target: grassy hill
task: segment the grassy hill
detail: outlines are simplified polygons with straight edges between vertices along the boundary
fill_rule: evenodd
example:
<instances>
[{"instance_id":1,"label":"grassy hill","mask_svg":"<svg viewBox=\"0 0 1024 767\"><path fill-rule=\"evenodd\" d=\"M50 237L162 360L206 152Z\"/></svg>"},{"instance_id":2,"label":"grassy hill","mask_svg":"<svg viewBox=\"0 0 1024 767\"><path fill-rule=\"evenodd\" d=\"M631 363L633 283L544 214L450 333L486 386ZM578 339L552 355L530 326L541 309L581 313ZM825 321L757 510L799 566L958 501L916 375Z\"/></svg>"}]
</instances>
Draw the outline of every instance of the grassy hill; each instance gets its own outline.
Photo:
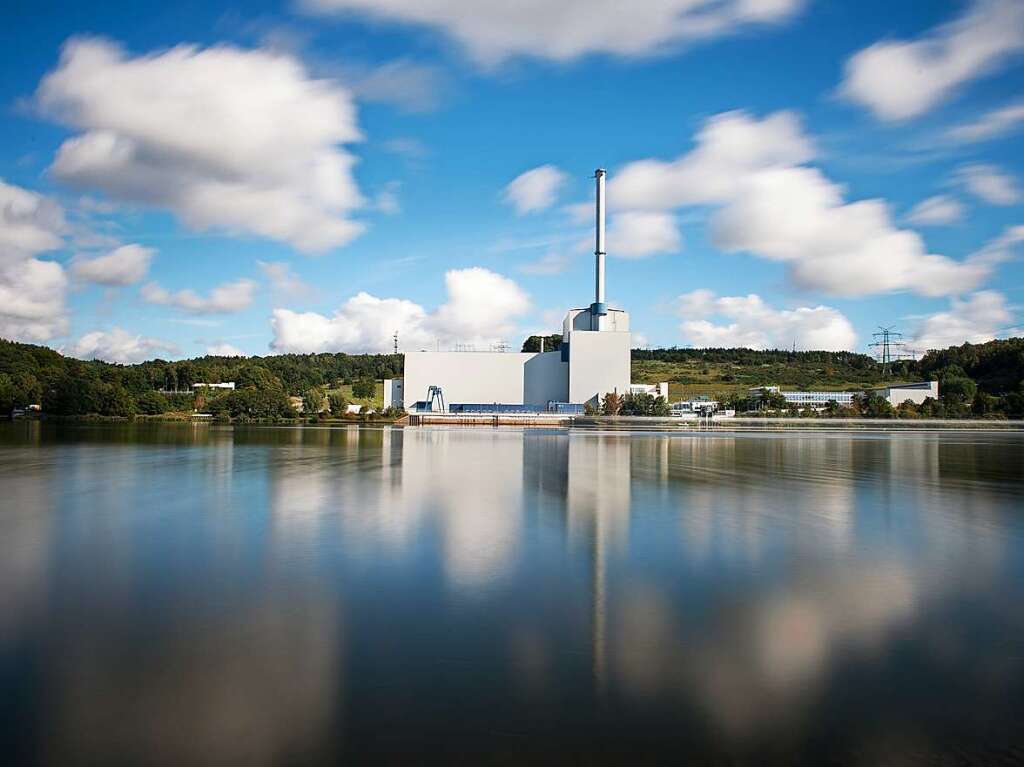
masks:
<instances>
[{"instance_id":1,"label":"grassy hill","mask_svg":"<svg viewBox=\"0 0 1024 767\"><path fill-rule=\"evenodd\" d=\"M632 357L632 380L639 383L670 382L670 399L684 399L699 395L726 395L743 392L752 387L778 385L787 390L858 390L893 383L915 380L915 364L911 362L895 364L886 376L877 362L866 355L843 352L794 352L777 350L757 351L746 349L657 349L653 350L634 350Z\"/></svg>"}]
</instances>

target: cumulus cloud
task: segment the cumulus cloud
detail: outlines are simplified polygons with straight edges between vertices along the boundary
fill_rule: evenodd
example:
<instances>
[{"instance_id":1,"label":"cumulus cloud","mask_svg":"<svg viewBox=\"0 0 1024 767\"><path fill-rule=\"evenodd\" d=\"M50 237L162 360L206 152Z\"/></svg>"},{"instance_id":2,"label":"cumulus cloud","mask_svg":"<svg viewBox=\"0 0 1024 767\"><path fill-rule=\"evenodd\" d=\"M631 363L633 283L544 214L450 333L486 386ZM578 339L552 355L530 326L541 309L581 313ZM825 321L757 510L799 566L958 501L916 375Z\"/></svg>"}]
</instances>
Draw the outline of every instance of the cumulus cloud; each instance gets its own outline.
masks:
<instances>
[{"instance_id":1,"label":"cumulus cloud","mask_svg":"<svg viewBox=\"0 0 1024 767\"><path fill-rule=\"evenodd\" d=\"M402 346L407 349L434 348L436 342L449 346L456 342L485 346L514 332L514 319L530 310L530 301L525 292L511 279L482 268L476 267L446 272L445 281L448 296L447 301L432 312L409 300L396 298L381 298L362 292L349 299L330 317L314 312L299 313L286 309L275 309L272 316L273 349L280 352L312 353L322 351L383 352L392 349L392 333L398 331Z\"/></svg>"},{"instance_id":2,"label":"cumulus cloud","mask_svg":"<svg viewBox=\"0 0 1024 767\"><path fill-rule=\"evenodd\" d=\"M956 142L978 142L996 138L1018 130L1024 126L1024 102L1018 102L987 113L976 120L955 126L947 131L947 137Z\"/></svg>"},{"instance_id":3,"label":"cumulus cloud","mask_svg":"<svg viewBox=\"0 0 1024 767\"><path fill-rule=\"evenodd\" d=\"M789 310L771 308L759 295L733 296L718 296L711 291L700 289L680 296L677 303L678 311L683 320L680 328L684 338L697 347L747 347L757 349L796 347L803 350L849 350L855 348L857 337L850 321L839 311L828 306L805 307ZM717 324L713 318L721 319Z\"/></svg>"},{"instance_id":4,"label":"cumulus cloud","mask_svg":"<svg viewBox=\"0 0 1024 767\"><path fill-rule=\"evenodd\" d=\"M203 297L190 288L174 292L170 292L154 282L146 284L141 291L142 298L149 303L173 307L193 314L218 314L238 312L248 307L252 302L256 283L248 279L240 279L214 288L207 297Z\"/></svg>"},{"instance_id":5,"label":"cumulus cloud","mask_svg":"<svg viewBox=\"0 0 1024 767\"><path fill-rule=\"evenodd\" d=\"M657 254L678 252L682 246L682 239L674 214L659 211L623 211L611 217L607 234L607 249L610 256L625 258L642 258Z\"/></svg>"},{"instance_id":6,"label":"cumulus cloud","mask_svg":"<svg viewBox=\"0 0 1024 767\"><path fill-rule=\"evenodd\" d=\"M316 294L315 289L294 273L290 264L283 261L272 262L258 261L257 264L264 276L270 284L272 293L275 299L286 299L307 298Z\"/></svg>"},{"instance_id":7,"label":"cumulus cloud","mask_svg":"<svg viewBox=\"0 0 1024 767\"><path fill-rule=\"evenodd\" d=\"M163 353L173 357L181 352L175 344L157 339L134 335L119 327L115 327L108 331L95 331L84 335L66 351L75 357L88 360L95 359L124 364L138 363L158 356Z\"/></svg>"},{"instance_id":8,"label":"cumulus cloud","mask_svg":"<svg viewBox=\"0 0 1024 767\"><path fill-rule=\"evenodd\" d=\"M132 58L114 43L101 39L74 39L65 45L57 69L44 78L35 96L43 112L83 132L63 143L51 168L56 177L77 187L101 190L116 199L169 208L193 229L212 228L259 235L290 243L303 251L317 252L352 241L364 228L349 215L364 202L351 172L355 157L338 146L362 139L350 93L332 82L311 79L298 61L284 53L222 46L204 49L186 46Z\"/></svg>"},{"instance_id":9,"label":"cumulus cloud","mask_svg":"<svg viewBox=\"0 0 1024 767\"><path fill-rule=\"evenodd\" d=\"M0 180L0 336L14 340L41 342L65 333L68 327L65 303L67 280L63 267L59 263L38 259L36 255L62 247L65 222L62 209L52 201L42 196Z\"/></svg>"},{"instance_id":10,"label":"cumulus cloud","mask_svg":"<svg viewBox=\"0 0 1024 767\"><path fill-rule=\"evenodd\" d=\"M555 166L549 164L534 168L523 173L517 177L505 187L503 196L506 202L513 206L519 215L523 215L548 209L554 204L559 190L566 181L566 174Z\"/></svg>"},{"instance_id":11,"label":"cumulus cloud","mask_svg":"<svg viewBox=\"0 0 1024 767\"><path fill-rule=\"evenodd\" d=\"M245 353L236 347L228 343L221 342L211 345L206 348L206 354L212 356L237 357L246 356Z\"/></svg>"},{"instance_id":12,"label":"cumulus cloud","mask_svg":"<svg viewBox=\"0 0 1024 767\"><path fill-rule=\"evenodd\" d=\"M1014 55L1024 51L1024 5L1018 0L975 0L960 18L929 31L915 40L894 40L878 42L857 53L847 61L840 93L849 100L867 107L881 120L898 121L916 117L952 96L959 87L1002 66Z\"/></svg>"},{"instance_id":13,"label":"cumulus cloud","mask_svg":"<svg viewBox=\"0 0 1024 767\"><path fill-rule=\"evenodd\" d=\"M792 18L803 5L803 0L665 0L655 3L603 3L597 8L586 0L564 0L554 3L543 0L521 0L513 3L491 0L304 0L303 5L313 12L363 16L371 19L418 25L438 29L458 41L480 63L490 67L514 56L531 56L564 62L589 54L607 54L629 57L652 55L698 41L734 34L750 26L780 23Z\"/></svg>"},{"instance_id":14,"label":"cumulus cloud","mask_svg":"<svg viewBox=\"0 0 1024 767\"><path fill-rule=\"evenodd\" d=\"M815 155L814 143L804 134L798 116L784 111L759 120L743 112L731 112L711 118L697 136L696 148L670 162L648 159L628 164L609 184L609 204L615 209L662 211L689 205L716 205L710 224L713 244L728 252L746 251L760 257L785 263L791 279L799 286L842 296L857 296L908 289L928 296L964 292L977 286L990 272L987 264L969 260L962 262L928 252L919 234L895 227L886 201L878 199L845 202L845 189L826 178L820 170L806 165Z\"/></svg>"},{"instance_id":15,"label":"cumulus cloud","mask_svg":"<svg viewBox=\"0 0 1024 767\"><path fill-rule=\"evenodd\" d=\"M1003 206L1016 204L1024 198L1016 180L992 164L974 163L959 167L954 175L954 179L960 183L971 193L980 199L990 204Z\"/></svg>"},{"instance_id":16,"label":"cumulus cloud","mask_svg":"<svg viewBox=\"0 0 1024 767\"><path fill-rule=\"evenodd\" d=\"M994 339L1003 331L1009 330L1013 334L1024 332L1022 329L1007 329L1008 325L1014 321L1014 315L1007 304L1005 296L997 291L986 290L976 292L963 299L953 297L949 310L931 315L922 321L914 336L913 345L923 350L940 349L964 343L980 343Z\"/></svg>"},{"instance_id":17,"label":"cumulus cloud","mask_svg":"<svg viewBox=\"0 0 1024 767\"><path fill-rule=\"evenodd\" d=\"M73 259L71 265L71 272L75 280L109 286L124 286L136 283L146 276L151 260L155 254L155 250L135 244L130 244L119 247L104 255L91 258L78 256Z\"/></svg>"},{"instance_id":18,"label":"cumulus cloud","mask_svg":"<svg viewBox=\"0 0 1024 767\"><path fill-rule=\"evenodd\" d=\"M936 226L953 224L962 220L964 211L960 202L954 198L946 195L936 195L920 202L907 214L906 220L910 223L922 226Z\"/></svg>"}]
</instances>

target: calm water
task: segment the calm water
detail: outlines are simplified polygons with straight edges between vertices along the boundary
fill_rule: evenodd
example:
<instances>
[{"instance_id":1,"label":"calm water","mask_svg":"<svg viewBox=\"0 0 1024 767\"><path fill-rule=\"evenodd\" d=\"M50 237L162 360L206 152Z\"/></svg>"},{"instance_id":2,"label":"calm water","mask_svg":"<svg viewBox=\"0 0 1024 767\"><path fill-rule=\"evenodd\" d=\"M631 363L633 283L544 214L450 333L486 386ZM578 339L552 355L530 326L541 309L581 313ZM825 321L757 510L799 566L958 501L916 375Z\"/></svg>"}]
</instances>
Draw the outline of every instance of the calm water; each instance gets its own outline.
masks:
<instances>
[{"instance_id":1,"label":"calm water","mask_svg":"<svg viewBox=\"0 0 1024 767\"><path fill-rule=\"evenodd\" d=\"M609 434L539 430L237 428L208 426L64 426L0 424L0 740L3 764L301 764L313 762L617 762L915 764L1022 763L1024 751L1024 436L1009 434Z\"/></svg>"}]
</instances>

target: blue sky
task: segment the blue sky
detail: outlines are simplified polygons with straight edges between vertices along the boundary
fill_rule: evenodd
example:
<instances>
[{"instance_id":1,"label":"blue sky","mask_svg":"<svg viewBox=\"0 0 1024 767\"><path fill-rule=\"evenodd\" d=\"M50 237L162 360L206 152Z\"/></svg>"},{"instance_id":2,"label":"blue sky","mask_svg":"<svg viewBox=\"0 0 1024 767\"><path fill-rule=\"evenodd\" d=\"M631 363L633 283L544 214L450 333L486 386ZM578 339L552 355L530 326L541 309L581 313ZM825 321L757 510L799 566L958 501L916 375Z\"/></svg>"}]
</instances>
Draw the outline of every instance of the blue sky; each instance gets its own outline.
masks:
<instances>
[{"instance_id":1,"label":"blue sky","mask_svg":"<svg viewBox=\"0 0 1024 767\"><path fill-rule=\"evenodd\" d=\"M915 3L756 0L684 1L647 5L439 0L307 0L295 3L184 3L151 5L16 3L0 36L0 183L0 336L50 345L76 355L122 361L228 352L385 351L396 329L403 348L518 345L528 332L556 332L565 309L592 301L592 171L609 169L608 302L631 312L638 344L865 349L877 324L898 326L917 349L1022 333L1024 217L1024 5L1017 0Z\"/></svg>"}]
</instances>

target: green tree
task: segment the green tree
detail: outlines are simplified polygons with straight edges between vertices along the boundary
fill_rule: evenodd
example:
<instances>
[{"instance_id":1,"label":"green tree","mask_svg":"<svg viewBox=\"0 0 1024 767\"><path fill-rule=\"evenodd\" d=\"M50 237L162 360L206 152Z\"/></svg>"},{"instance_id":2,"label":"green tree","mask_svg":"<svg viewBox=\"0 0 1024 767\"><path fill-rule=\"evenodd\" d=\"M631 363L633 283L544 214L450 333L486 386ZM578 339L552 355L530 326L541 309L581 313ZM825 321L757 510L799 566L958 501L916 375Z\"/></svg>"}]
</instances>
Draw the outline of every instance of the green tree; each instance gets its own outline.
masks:
<instances>
[{"instance_id":1,"label":"green tree","mask_svg":"<svg viewBox=\"0 0 1024 767\"><path fill-rule=\"evenodd\" d=\"M369 378L362 378L355 381L352 386L353 396L360 399L373 399L376 394L376 381Z\"/></svg>"},{"instance_id":2,"label":"green tree","mask_svg":"<svg viewBox=\"0 0 1024 767\"><path fill-rule=\"evenodd\" d=\"M562 333L556 333L549 335L542 336L536 335L530 335L524 342L521 351L525 353L535 353L540 351L540 341L543 337L544 343L544 351L549 352L559 350L562 343Z\"/></svg>"},{"instance_id":3,"label":"green tree","mask_svg":"<svg viewBox=\"0 0 1024 767\"><path fill-rule=\"evenodd\" d=\"M972 380L964 375L952 375L940 380L940 398L948 410L965 410L969 404L973 402L977 389L977 384Z\"/></svg>"},{"instance_id":4,"label":"green tree","mask_svg":"<svg viewBox=\"0 0 1024 767\"><path fill-rule=\"evenodd\" d=\"M328 400L330 410L332 415L337 417L343 415L347 412L348 400L339 392L334 392L329 395Z\"/></svg>"},{"instance_id":5,"label":"green tree","mask_svg":"<svg viewBox=\"0 0 1024 767\"><path fill-rule=\"evenodd\" d=\"M170 409L168 400L164 395L156 391L150 390L136 397L136 407L138 412L147 415L158 415L168 411Z\"/></svg>"},{"instance_id":6,"label":"green tree","mask_svg":"<svg viewBox=\"0 0 1024 767\"><path fill-rule=\"evenodd\" d=\"M665 399L646 393L633 394L628 392L622 399L620 410L620 415L641 416L668 416L670 409L668 403Z\"/></svg>"},{"instance_id":7,"label":"green tree","mask_svg":"<svg viewBox=\"0 0 1024 767\"><path fill-rule=\"evenodd\" d=\"M318 386L309 388L302 396L303 404L303 411L305 414L312 415L318 414L323 408L326 400L324 389Z\"/></svg>"}]
</instances>

